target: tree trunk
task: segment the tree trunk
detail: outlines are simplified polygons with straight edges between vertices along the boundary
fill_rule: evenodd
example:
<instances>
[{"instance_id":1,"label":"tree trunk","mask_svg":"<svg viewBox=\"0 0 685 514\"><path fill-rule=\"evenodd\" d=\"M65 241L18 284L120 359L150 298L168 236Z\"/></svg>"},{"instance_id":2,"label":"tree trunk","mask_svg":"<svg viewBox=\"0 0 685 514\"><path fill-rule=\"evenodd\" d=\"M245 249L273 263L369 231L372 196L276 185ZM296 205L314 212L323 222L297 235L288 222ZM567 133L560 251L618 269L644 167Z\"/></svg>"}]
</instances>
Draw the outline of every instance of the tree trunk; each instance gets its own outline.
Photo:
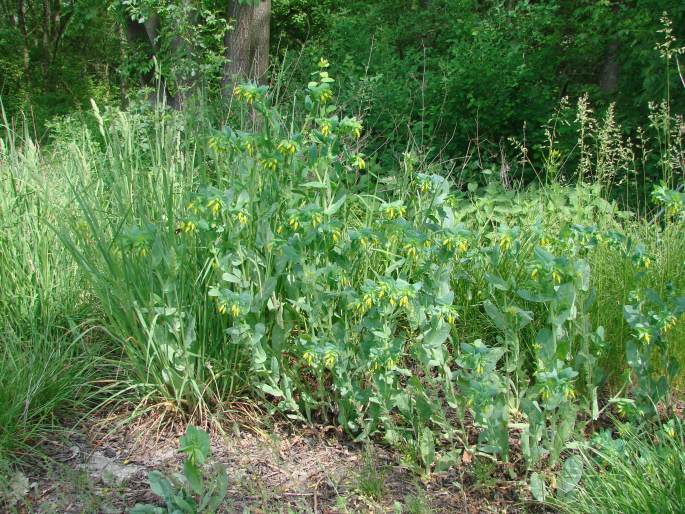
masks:
<instances>
[{"instance_id":1,"label":"tree trunk","mask_svg":"<svg viewBox=\"0 0 685 514\"><path fill-rule=\"evenodd\" d=\"M271 0L262 0L255 6L240 3L239 0L230 0L228 16L234 27L225 35L226 60L222 83L224 95L229 96L237 82L249 78L254 78L263 82L269 63L270 22Z\"/></svg>"},{"instance_id":2,"label":"tree trunk","mask_svg":"<svg viewBox=\"0 0 685 514\"><path fill-rule=\"evenodd\" d=\"M193 42L194 34L192 29L195 25L197 12L193 7L191 0L182 0L181 5L183 7L182 15L177 32L171 43L172 57L177 64L174 68L174 79L176 88L176 92L172 100L172 104L174 108L179 110L183 108L184 104L191 94L196 85L198 74L197 63L194 62L193 51L194 53Z\"/></svg>"},{"instance_id":3,"label":"tree trunk","mask_svg":"<svg viewBox=\"0 0 685 514\"><path fill-rule=\"evenodd\" d=\"M248 5L242 5L236 0L230 0L229 5L229 19L234 25L232 29L228 31L225 37L226 58L227 60L224 67L223 86L224 95L231 96L235 83L249 75L251 38L250 33L254 8Z\"/></svg>"},{"instance_id":4,"label":"tree trunk","mask_svg":"<svg viewBox=\"0 0 685 514\"><path fill-rule=\"evenodd\" d=\"M26 25L26 9L24 0L17 0L17 25L22 35L23 43L22 54L23 52L23 66L25 75L29 73L30 60L28 36Z\"/></svg>"},{"instance_id":5,"label":"tree trunk","mask_svg":"<svg viewBox=\"0 0 685 514\"><path fill-rule=\"evenodd\" d=\"M600 77L600 88L604 94L609 94L614 93L618 87L619 65L618 57L619 51L619 46L618 42L612 42L608 45Z\"/></svg>"},{"instance_id":6,"label":"tree trunk","mask_svg":"<svg viewBox=\"0 0 685 514\"><path fill-rule=\"evenodd\" d=\"M157 26L152 18L144 23L140 23L136 20L131 19L129 16L125 16L125 36L129 46L135 49L144 51L147 58L151 61L156 57L157 49L157 43L156 39L159 29L158 18L157 20ZM167 89L166 85L163 81L159 86L158 94L151 95L149 99L152 104L156 104L158 100L163 100L169 105L173 105L173 99ZM140 74L140 83L142 87L157 88L155 68L151 67L148 71ZM151 22L150 26L147 22Z\"/></svg>"},{"instance_id":7,"label":"tree trunk","mask_svg":"<svg viewBox=\"0 0 685 514\"><path fill-rule=\"evenodd\" d=\"M160 28L161 22L160 18L158 14L152 14L144 23L144 27L150 44L154 50L155 53L157 53L159 49L159 43L158 39L160 34Z\"/></svg>"},{"instance_id":8,"label":"tree trunk","mask_svg":"<svg viewBox=\"0 0 685 514\"><path fill-rule=\"evenodd\" d=\"M610 94L615 92L618 86L619 70L619 41L613 40L608 44L605 55L600 76L599 85L602 92L606 94ZM616 18L619 13L619 3L614 3L611 8L613 17Z\"/></svg>"},{"instance_id":9,"label":"tree trunk","mask_svg":"<svg viewBox=\"0 0 685 514\"><path fill-rule=\"evenodd\" d=\"M144 49L148 58L152 59L155 54L154 50L151 45L145 25L127 16L125 18L125 31L126 39L130 46L139 50ZM151 86L154 78L154 70L143 73L140 78L142 86Z\"/></svg>"},{"instance_id":10,"label":"tree trunk","mask_svg":"<svg viewBox=\"0 0 685 514\"><path fill-rule=\"evenodd\" d=\"M43 31L42 35L43 51L43 61L42 63L44 79L48 82L49 59L51 54L50 50L51 16L51 11L50 0L43 0Z\"/></svg>"},{"instance_id":11,"label":"tree trunk","mask_svg":"<svg viewBox=\"0 0 685 514\"><path fill-rule=\"evenodd\" d=\"M252 25L253 38L252 43L252 75L258 82L264 82L269 65L270 26L271 0L262 0L258 6L254 8L254 13Z\"/></svg>"},{"instance_id":12,"label":"tree trunk","mask_svg":"<svg viewBox=\"0 0 685 514\"><path fill-rule=\"evenodd\" d=\"M72 18L74 11L72 5L72 10L63 15L62 8L60 0L56 0L53 18L53 30L52 53L51 62L55 62L60 43L68 25Z\"/></svg>"}]
</instances>

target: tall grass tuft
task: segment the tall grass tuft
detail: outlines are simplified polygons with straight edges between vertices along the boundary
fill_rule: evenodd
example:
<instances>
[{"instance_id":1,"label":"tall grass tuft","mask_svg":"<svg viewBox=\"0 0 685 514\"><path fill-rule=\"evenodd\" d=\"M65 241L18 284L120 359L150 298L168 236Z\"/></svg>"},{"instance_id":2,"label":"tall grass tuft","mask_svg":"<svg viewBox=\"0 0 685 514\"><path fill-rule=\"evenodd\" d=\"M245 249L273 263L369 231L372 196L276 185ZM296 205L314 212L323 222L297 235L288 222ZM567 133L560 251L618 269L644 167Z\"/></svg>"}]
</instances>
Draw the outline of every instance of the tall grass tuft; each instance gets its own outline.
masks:
<instances>
[{"instance_id":1,"label":"tall grass tuft","mask_svg":"<svg viewBox=\"0 0 685 514\"><path fill-rule=\"evenodd\" d=\"M207 280L211 261L203 251L205 243L182 238L176 217L187 201L187 194L195 188L198 175L206 171L197 155L198 140L204 142L198 130L190 138L184 131L182 115L171 115L162 111L152 111L141 117L114 111L101 114L94 104L99 133L98 138L89 145L69 148L64 166L72 168L74 179L71 190L78 213L62 225L61 237L87 277L104 311L103 325L123 350L120 394L138 405L138 413L154 408L173 415L194 417L199 422L222 410L220 403L240 390L244 381L239 348L228 340L226 323L210 303Z\"/></svg>"},{"instance_id":2,"label":"tall grass tuft","mask_svg":"<svg viewBox=\"0 0 685 514\"><path fill-rule=\"evenodd\" d=\"M598 439L598 448L587 450L583 455L586 471L580 486L571 495L558 497L553 503L561 512L576 513L620 512L625 514L660 513L682 513L685 509L685 441L682 422L674 419L655 431L641 431L630 425L619 424L619 439L613 439L607 434Z\"/></svg>"},{"instance_id":3,"label":"tall grass tuft","mask_svg":"<svg viewBox=\"0 0 685 514\"><path fill-rule=\"evenodd\" d=\"M82 324L89 314L81 276L74 261L62 248L56 234L49 229L49 223L57 223L64 194L64 177L52 172L39 148L24 133L19 139L4 120L5 130L0 135L0 465L10 462L16 453L31 454L38 441L57 426L58 418L73 414L84 406L90 393L90 385L96 372L96 344L92 338L83 336Z\"/></svg>"}]
</instances>

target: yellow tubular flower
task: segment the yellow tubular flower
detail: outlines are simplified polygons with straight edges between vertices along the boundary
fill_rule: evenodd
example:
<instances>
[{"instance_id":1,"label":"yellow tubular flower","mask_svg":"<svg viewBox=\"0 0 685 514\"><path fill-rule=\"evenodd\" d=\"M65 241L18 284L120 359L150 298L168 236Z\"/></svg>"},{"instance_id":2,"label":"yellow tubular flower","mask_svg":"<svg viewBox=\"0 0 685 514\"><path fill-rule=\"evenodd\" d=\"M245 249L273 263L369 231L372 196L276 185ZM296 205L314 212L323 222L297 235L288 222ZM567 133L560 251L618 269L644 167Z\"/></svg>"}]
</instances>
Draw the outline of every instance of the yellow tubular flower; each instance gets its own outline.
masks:
<instances>
[{"instance_id":1,"label":"yellow tubular flower","mask_svg":"<svg viewBox=\"0 0 685 514\"><path fill-rule=\"evenodd\" d=\"M237 317L241 314L240 307L235 303L231 305L230 312L233 317Z\"/></svg>"},{"instance_id":2,"label":"yellow tubular flower","mask_svg":"<svg viewBox=\"0 0 685 514\"><path fill-rule=\"evenodd\" d=\"M295 143L289 140L283 140L278 144L277 149L281 154L286 155L290 155L290 156L294 155L297 149Z\"/></svg>"},{"instance_id":3,"label":"yellow tubular flower","mask_svg":"<svg viewBox=\"0 0 685 514\"><path fill-rule=\"evenodd\" d=\"M646 330L641 330L638 337L640 341L645 342L643 343L648 344L651 342L652 338L651 334Z\"/></svg>"},{"instance_id":4,"label":"yellow tubular flower","mask_svg":"<svg viewBox=\"0 0 685 514\"><path fill-rule=\"evenodd\" d=\"M187 221L187 222L181 224L181 227L184 232L189 234L194 232L197 228L196 224L195 223L191 221Z\"/></svg>"},{"instance_id":5,"label":"yellow tubular flower","mask_svg":"<svg viewBox=\"0 0 685 514\"><path fill-rule=\"evenodd\" d=\"M399 302L399 306L405 308L407 308L409 305L409 299L407 295L403 295L400 299Z\"/></svg>"},{"instance_id":6,"label":"yellow tubular flower","mask_svg":"<svg viewBox=\"0 0 685 514\"><path fill-rule=\"evenodd\" d=\"M305 351L303 355L303 357L308 366L312 366L314 362L314 355L309 351Z\"/></svg>"},{"instance_id":7,"label":"yellow tubular flower","mask_svg":"<svg viewBox=\"0 0 685 514\"><path fill-rule=\"evenodd\" d=\"M207 204L207 208L209 208L210 212L215 216L218 214L221 209L221 204L220 200L215 198L216 199L211 199Z\"/></svg>"},{"instance_id":8,"label":"yellow tubular flower","mask_svg":"<svg viewBox=\"0 0 685 514\"><path fill-rule=\"evenodd\" d=\"M408 244L404 246L404 249L407 254L410 258L416 258L417 254L417 250L413 245L409 244Z\"/></svg>"},{"instance_id":9,"label":"yellow tubular flower","mask_svg":"<svg viewBox=\"0 0 685 514\"><path fill-rule=\"evenodd\" d=\"M459 252L461 253L465 253L468 249L468 241L464 240L463 240L459 243L458 248Z\"/></svg>"},{"instance_id":10,"label":"yellow tubular flower","mask_svg":"<svg viewBox=\"0 0 685 514\"><path fill-rule=\"evenodd\" d=\"M246 212L242 211L239 211L236 216L237 219L240 225L243 226L247 225L249 218Z\"/></svg>"},{"instance_id":11,"label":"yellow tubular flower","mask_svg":"<svg viewBox=\"0 0 685 514\"><path fill-rule=\"evenodd\" d=\"M267 158L269 159L264 159L261 161L261 165L265 170L276 171L278 163L276 159L272 158Z\"/></svg>"},{"instance_id":12,"label":"yellow tubular flower","mask_svg":"<svg viewBox=\"0 0 685 514\"><path fill-rule=\"evenodd\" d=\"M562 279L562 277L560 273L558 271L554 270L553 272L552 270L552 277L555 284L560 284Z\"/></svg>"},{"instance_id":13,"label":"yellow tubular flower","mask_svg":"<svg viewBox=\"0 0 685 514\"><path fill-rule=\"evenodd\" d=\"M576 393L573 387L569 385L564 388L564 397L566 400L575 399L576 397Z\"/></svg>"},{"instance_id":14,"label":"yellow tubular flower","mask_svg":"<svg viewBox=\"0 0 685 514\"><path fill-rule=\"evenodd\" d=\"M324 357L324 365L328 368L330 369L334 367L336 360L336 355L332 352L327 352Z\"/></svg>"},{"instance_id":15,"label":"yellow tubular flower","mask_svg":"<svg viewBox=\"0 0 685 514\"><path fill-rule=\"evenodd\" d=\"M663 331L664 333L668 333L676 324L677 322L677 318L673 315L669 315L665 320Z\"/></svg>"}]
</instances>

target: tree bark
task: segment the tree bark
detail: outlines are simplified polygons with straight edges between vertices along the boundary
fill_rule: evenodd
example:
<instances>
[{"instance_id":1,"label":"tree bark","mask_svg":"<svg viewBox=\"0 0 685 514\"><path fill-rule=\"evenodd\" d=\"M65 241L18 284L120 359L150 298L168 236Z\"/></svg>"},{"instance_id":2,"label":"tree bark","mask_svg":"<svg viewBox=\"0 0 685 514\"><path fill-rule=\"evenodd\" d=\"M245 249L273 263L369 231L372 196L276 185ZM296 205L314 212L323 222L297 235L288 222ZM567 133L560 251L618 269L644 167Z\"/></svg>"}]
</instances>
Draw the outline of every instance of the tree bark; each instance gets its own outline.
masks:
<instances>
[{"instance_id":1,"label":"tree bark","mask_svg":"<svg viewBox=\"0 0 685 514\"><path fill-rule=\"evenodd\" d=\"M193 57L193 37L192 28L195 25L197 12L193 7L191 0L182 0L181 4L183 8L182 20L178 21L181 25L171 43L172 58L180 65L175 68L174 77L176 92L172 101L173 107L179 110L183 108L185 102L191 95L192 91L195 87L197 80L198 70Z\"/></svg>"},{"instance_id":2,"label":"tree bark","mask_svg":"<svg viewBox=\"0 0 685 514\"><path fill-rule=\"evenodd\" d=\"M271 0L262 0L258 6L254 8L254 12L252 24L253 39L252 40L252 75L257 81L262 82L265 80L267 71L269 66L270 24Z\"/></svg>"},{"instance_id":3,"label":"tree bark","mask_svg":"<svg viewBox=\"0 0 685 514\"><path fill-rule=\"evenodd\" d=\"M599 85L602 92L606 94L610 94L615 92L618 86L619 73L620 69L619 58L619 50L620 46L618 40L612 40L607 46L600 76ZM615 19L619 15L619 4L615 2L612 6L612 14Z\"/></svg>"},{"instance_id":4,"label":"tree bark","mask_svg":"<svg viewBox=\"0 0 685 514\"><path fill-rule=\"evenodd\" d=\"M618 58L619 50L619 46L618 42L612 42L608 45L600 77L600 88L604 94L610 94L615 92L618 86L619 68L619 62Z\"/></svg>"},{"instance_id":5,"label":"tree bark","mask_svg":"<svg viewBox=\"0 0 685 514\"><path fill-rule=\"evenodd\" d=\"M153 49L154 49L155 53L159 51L159 42L158 40L160 33L161 20L158 14L153 14L144 22L144 26L149 42Z\"/></svg>"},{"instance_id":6,"label":"tree bark","mask_svg":"<svg viewBox=\"0 0 685 514\"><path fill-rule=\"evenodd\" d=\"M156 55L151 45L145 25L127 16L125 18L125 31L126 39L130 46L137 49L144 49L147 57L151 59ZM151 86L154 78L154 71L151 70L141 74L141 85L146 86Z\"/></svg>"},{"instance_id":7,"label":"tree bark","mask_svg":"<svg viewBox=\"0 0 685 514\"><path fill-rule=\"evenodd\" d=\"M230 21L234 23L233 29L228 31L225 37L224 43L226 50L226 63L224 67L223 80L223 87L224 95L230 96L237 81L249 76L251 51L251 31L254 8L249 5L242 5L236 0L230 0L228 16Z\"/></svg>"},{"instance_id":8,"label":"tree bark","mask_svg":"<svg viewBox=\"0 0 685 514\"><path fill-rule=\"evenodd\" d=\"M222 88L225 96L230 96L236 83L247 78L251 78L261 82L265 80L269 64L270 24L271 0L262 0L256 5L242 4L237 0L230 0L228 16L234 27L225 35L226 61L224 68Z\"/></svg>"},{"instance_id":9,"label":"tree bark","mask_svg":"<svg viewBox=\"0 0 685 514\"><path fill-rule=\"evenodd\" d=\"M26 9L24 0L17 0L17 25L22 36L23 42L22 55L23 53L23 63L24 73L28 74L29 71L30 61L28 34L26 26Z\"/></svg>"},{"instance_id":10,"label":"tree bark","mask_svg":"<svg viewBox=\"0 0 685 514\"><path fill-rule=\"evenodd\" d=\"M126 15L125 18L125 36L129 46L135 49L144 51L147 58L151 61L155 58L157 51L156 47L157 43L154 26L154 22L148 27L148 22L140 23ZM150 70L140 73L140 83L142 87L157 88L156 80L155 68L151 66ZM173 100L167 89L166 84L162 83L158 85L160 89L159 93L168 104L173 104ZM158 100L158 94L151 95L150 100L152 104L156 104ZM160 30L158 23L156 31Z\"/></svg>"},{"instance_id":11,"label":"tree bark","mask_svg":"<svg viewBox=\"0 0 685 514\"><path fill-rule=\"evenodd\" d=\"M46 81L48 81L49 62L51 53L50 49L51 31L51 11L50 0L43 0L43 31L42 35L43 51L43 60L42 64L43 68L43 74Z\"/></svg>"},{"instance_id":12,"label":"tree bark","mask_svg":"<svg viewBox=\"0 0 685 514\"><path fill-rule=\"evenodd\" d=\"M71 11L69 11L65 14L62 13L62 8L60 0L56 0L55 8L53 18L53 31L52 54L51 63L56 60L60 42L73 15L73 5Z\"/></svg>"}]
</instances>

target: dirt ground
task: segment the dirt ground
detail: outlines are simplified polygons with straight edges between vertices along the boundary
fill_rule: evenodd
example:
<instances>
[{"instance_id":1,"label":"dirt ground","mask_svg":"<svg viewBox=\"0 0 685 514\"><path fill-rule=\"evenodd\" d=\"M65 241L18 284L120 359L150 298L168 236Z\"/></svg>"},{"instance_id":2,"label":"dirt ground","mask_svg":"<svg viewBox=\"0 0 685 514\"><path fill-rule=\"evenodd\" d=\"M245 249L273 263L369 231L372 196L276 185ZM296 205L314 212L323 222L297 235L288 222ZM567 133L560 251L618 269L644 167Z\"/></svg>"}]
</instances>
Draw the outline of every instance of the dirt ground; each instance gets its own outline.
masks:
<instances>
[{"instance_id":1,"label":"dirt ground","mask_svg":"<svg viewBox=\"0 0 685 514\"><path fill-rule=\"evenodd\" d=\"M261 431L239 429L237 423L230 433L212 434L212 456L209 468L218 464L226 467L229 479L228 494L220 512L233 513L415 513L494 513L541 512L541 508L531 506L527 487L518 479L514 464L496 464L483 457L464 455L456 468L423 479L401 466L399 456L378 445L368 446L352 443L331 427L307 427L282 424ZM24 470L25 475L23 497L9 512L30 513L123 513L138 503L160 504L160 499L150 492L147 476L154 468L168 473L178 471L182 460L177 451L178 438L183 432L182 427L160 430L150 421L140 421L116 430L101 422L89 427L80 426L68 432L66 438L44 443L45 451L50 457L49 463Z\"/></svg>"}]
</instances>

